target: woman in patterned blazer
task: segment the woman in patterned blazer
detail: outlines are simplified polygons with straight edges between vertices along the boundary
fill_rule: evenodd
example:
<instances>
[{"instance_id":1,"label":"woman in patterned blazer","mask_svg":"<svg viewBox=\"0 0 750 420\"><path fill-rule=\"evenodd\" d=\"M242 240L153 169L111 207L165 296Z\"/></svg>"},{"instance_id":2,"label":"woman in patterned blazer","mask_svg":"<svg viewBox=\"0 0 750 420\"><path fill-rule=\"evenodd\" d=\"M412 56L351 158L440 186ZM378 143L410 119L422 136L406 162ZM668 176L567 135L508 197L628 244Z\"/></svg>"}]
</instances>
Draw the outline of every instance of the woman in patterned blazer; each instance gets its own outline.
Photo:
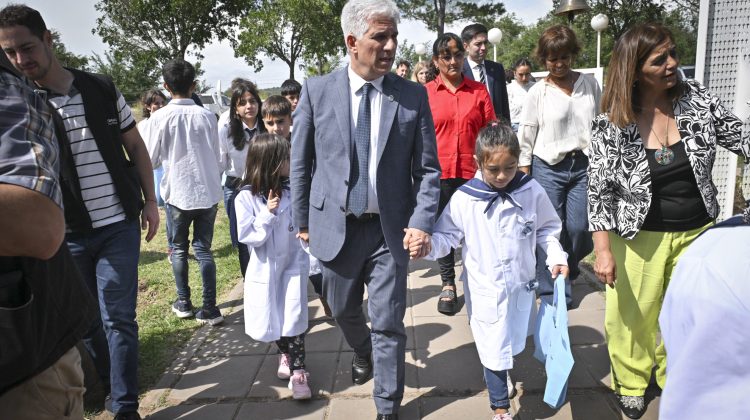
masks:
<instances>
[{"instance_id":1,"label":"woman in patterned blazer","mask_svg":"<svg viewBox=\"0 0 750 420\"><path fill-rule=\"evenodd\" d=\"M642 24L627 31L618 41L612 54L602 104L603 113L594 120L590 156L588 195L589 228L593 233L596 254L595 273L600 280L608 285L606 301L605 328L611 362L612 386L624 415L638 419L645 411L644 393L651 377L652 366L657 365L656 381L662 388L665 382L666 360L663 344L656 344L659 314L663 297L677 259L687 247L719 214L717 190L710 176L718 146L750 158L750 133L742 134L742 122L730 112L698 82L680 80L677 72L678 60L672 34L660 24Z\"/></svg>"}]
</instances>

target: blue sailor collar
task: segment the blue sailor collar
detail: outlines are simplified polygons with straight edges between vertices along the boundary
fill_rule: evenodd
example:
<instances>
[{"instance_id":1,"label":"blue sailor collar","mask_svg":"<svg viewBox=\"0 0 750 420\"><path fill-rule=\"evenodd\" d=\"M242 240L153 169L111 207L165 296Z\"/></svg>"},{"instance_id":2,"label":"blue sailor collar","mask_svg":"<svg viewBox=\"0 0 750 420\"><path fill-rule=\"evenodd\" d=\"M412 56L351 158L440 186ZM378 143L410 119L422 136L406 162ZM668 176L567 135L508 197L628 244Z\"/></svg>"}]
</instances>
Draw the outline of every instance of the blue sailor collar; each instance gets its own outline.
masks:
<instances>
[{"instance_id":1,"label":"blue sailor collar","mask_svg":"<svg viewBox=\"0 0 750 420\"><path fill-rule=\"evenodd\" d=\"M459 190L475 198L488 202L488 203L483 213L487 213L495 201L500 198L503 203L506 199L515 206L522 209L522 206L510 195L532 180L532 177L518 170L514 177L505 188L500 189L494 188L481 179L481 172L478 171L476 176L459 187Z\"/></svg>"}]
</instances>

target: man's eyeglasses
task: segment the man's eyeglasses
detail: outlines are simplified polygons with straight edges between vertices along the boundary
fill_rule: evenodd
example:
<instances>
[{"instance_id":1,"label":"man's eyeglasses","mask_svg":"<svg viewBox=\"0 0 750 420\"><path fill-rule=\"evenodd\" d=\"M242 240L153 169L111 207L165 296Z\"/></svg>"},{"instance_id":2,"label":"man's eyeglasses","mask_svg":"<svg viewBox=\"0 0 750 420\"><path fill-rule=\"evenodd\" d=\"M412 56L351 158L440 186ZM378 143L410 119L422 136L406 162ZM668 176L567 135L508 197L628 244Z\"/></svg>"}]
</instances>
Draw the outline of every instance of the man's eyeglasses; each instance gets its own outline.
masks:
<instances>
[{"instance_id":1,"label":"man's eyeglasses","mask_svg":"<svg viewBox=\"0 0 750 420\"><path fill-rule=\"evenodd\" d=\"M440 59L445 62L448 63L453 59L457 60L455 61L460 61L464 59L464 52L460 52L453 55L447 55L449 54L439 56Z\"/></svg>"}]
</instances>

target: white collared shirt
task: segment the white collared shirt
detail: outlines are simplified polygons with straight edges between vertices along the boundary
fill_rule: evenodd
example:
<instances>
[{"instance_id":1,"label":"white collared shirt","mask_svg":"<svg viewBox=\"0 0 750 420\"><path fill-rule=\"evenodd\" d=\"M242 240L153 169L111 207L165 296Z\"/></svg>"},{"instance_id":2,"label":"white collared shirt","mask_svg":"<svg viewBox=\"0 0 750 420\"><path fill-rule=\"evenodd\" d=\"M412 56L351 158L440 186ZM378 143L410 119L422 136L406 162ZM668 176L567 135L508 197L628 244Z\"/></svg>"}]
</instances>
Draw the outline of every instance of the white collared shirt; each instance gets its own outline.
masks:
<instances>
[{"instance_id":1,"label":"white collared shirt","mask_svg":"<svg viewBox=\"0 0 750 420\"><path fill-rule=\"evenodd\" d=\"M220 164L220 149L215 115L189 99L173 99L164 107L153 113L144 129L144 136L151 138L147 148L154 168L164 165L164 174L160 187L161 195L165 202L182 210L207 209L218 203L223 197L220 180L221 175Z\"/></svg>"},{"instance_id":2,"label":"white collared shirt","mask_svg":"<svg viewBox=\"0 0 750 420\"><path fill-rule=\"evenodd\" d=\"M383 97L382 92L384 75L374 80L369 81L375 89L369 93L370 103L371 122L370 133L370 145L368 169L368 202L366 213L379 213L376 188L376 183L378 159L377 155L382 104ZM362 96L361 88L368 82L358 75L348 66L348 72L350 88L351 106L351 139L353 139L356 128L359 106Z\"/></svg>"},{"instance_id":3,"label":"white collared shirt","mask_svg":"<svg viewBox=\"0 0 750 420\"><path fill-rule=\"evenodd\" d=\"M259 118L257 118L254 127L248 127L244 122L242 123L245 140L242 150L238 150L234 145L233 140L230 135L231 131L229 125L230 121L228 117L225 123L219 126L218 130L221 158L221 170L225 172L227 176L239 178L243 178L245 171L246 159L248 151L248 146L252 139L246 130L254 130L253 137L258 134L258 130Z\"/></svg>"},{"instance_id":4,"label":"white collared shirt","mask_svg":"<svg viewBox=\"0 0 750 420\"><path fill-rule=\"evenodd\" d=\"M482 65L485 76L485 87L489 90L488 82L486 65L484 63L484 59L481 63L477 63L467 56L466 60L468 61L470 67L475 81L481 82L480 69L480 65Z\"/></svg>"}]
</instances>

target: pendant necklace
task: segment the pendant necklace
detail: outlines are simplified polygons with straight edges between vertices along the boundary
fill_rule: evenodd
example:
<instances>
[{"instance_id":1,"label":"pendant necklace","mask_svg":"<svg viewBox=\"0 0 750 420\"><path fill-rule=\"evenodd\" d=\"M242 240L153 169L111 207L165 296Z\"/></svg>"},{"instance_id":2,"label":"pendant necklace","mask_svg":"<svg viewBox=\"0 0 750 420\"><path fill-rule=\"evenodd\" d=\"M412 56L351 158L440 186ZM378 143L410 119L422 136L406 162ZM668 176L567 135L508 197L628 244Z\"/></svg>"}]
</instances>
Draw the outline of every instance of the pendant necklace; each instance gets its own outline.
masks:
<instances>
[{"instance_id":1,"label":"pendant necklace","mask_svg":"<svg viewBox=\"0 0 750 420\"><path fill-rule=\"evenodd\" d=\"M669 124L671 119L669 115L667 115L666 132L665 136L666 138L666 142L662 142L658 135L655 132L651 126L651 131L657 139L662 148L656 150L655 155L655 159L657 163L664 166L668 165L672 163L674 159L674 152L668 147L669 143Z\"/></svg>"}]
</instances>

